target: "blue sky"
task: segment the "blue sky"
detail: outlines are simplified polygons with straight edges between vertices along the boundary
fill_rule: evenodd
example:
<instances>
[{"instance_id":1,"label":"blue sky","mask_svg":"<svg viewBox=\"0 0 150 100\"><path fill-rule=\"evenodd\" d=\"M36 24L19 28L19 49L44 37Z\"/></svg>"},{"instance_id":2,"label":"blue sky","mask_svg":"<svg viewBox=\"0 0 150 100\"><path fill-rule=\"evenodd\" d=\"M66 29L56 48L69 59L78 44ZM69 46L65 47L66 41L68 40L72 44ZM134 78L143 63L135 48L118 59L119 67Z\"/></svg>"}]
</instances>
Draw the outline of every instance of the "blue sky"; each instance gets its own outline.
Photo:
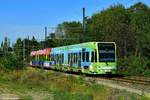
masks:
<instances>
[{"instance_id":1,"label":"blue sky","mask_svg":"<svg viewBox=\"0 0 150 100\"><path fill-rule=\"evenodd\" d=\"M105 9L112 5L119 3L124 5L127 7L139 1L148 4L146 5L150 5L150 0L0 0L0 43L6 35L8 37L10 38L12 42L15 42L16 38L21 37L23 38L28 36L28 34L31 38L34 34L34 36L39 39L43 39L44 37L44 27L47 26L49 27L49 32L55 30L50 28L51 27L55 27L60 23L64 21L82 21L82 8L85 7L87 11L86 12L87 16L91 16L92 14L97 12L103 9Z\"/></svg>"}]
</instances>

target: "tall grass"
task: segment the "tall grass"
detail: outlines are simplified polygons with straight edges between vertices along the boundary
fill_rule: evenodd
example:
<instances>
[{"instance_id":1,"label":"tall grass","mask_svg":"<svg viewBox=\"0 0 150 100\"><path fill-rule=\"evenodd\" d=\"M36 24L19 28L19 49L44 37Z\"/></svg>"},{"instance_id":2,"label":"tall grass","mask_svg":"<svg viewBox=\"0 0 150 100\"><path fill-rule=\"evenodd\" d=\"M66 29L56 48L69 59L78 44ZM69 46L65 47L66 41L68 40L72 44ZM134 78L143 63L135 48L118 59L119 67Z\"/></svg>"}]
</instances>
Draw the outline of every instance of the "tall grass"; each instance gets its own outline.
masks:
<instances>
[{"instance_id":1,"label":"tall grass","mask_svg":"<svg viewBox=\"0 0 150 100\"><path fill-rule=\"evenodd\" d=\"M62 73L50 71L47 71L40 69L26 68L28 69L14 71L10 71L1 73L3 75L1 76L0 77L0 84L8 84L8 88L13 88L13 90L18 91L21 98L26 99L32 99L32 97L37 96L37 92L40 95L41 93L45 91L46 93L44 93L45 98L47 98L47 100L49 100L49 96L45 96L47 94L47 95L52 94L54 100L105 100L109 98L110 99L112 98L112 94L111 91L113 91L109 88L96 84L95 81L87 82L84 80L84 76L81 76L75 77L71 75L65 75ZM119 91L115 93L117 94L121 91L116 90L114 91ZM38 96L40 97L44 96L43 95L42 96ZM137 98L141 98L140 96Z\"/></svg>"}]
</instances>

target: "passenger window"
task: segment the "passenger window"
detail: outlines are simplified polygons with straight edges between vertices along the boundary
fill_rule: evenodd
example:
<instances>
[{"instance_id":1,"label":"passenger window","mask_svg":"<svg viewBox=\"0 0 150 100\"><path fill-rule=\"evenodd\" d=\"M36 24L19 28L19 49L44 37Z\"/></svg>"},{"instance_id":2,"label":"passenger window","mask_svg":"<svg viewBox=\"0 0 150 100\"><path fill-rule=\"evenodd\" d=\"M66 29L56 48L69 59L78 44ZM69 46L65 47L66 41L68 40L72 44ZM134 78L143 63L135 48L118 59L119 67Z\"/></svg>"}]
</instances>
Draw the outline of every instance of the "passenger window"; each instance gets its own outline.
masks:
<instances>
[{"instance_id":1,"label":"passenger window","mask_svg":"<svg viewBox=\"0 0 150 100\"><path fill-rule=\"evenodd\" d=\"M81 62L81 52L79 52L79 59Z\"/></svg>"},{"instance_id":2,"label":"passenger window","mask_svg":"<svg viewBox=\"0 0 150 100\"><path fill-rule=\"evenodd\" d=\"M68 64L70 61L70 52L68 55Z\"/></svg>"},{"instance_id":3,"label":"passenger window","mask_svg":"<svg viewBox=\"0 0 150 100\"><path fill-rule=\"evenodd\" d=\"M76 63L77 65L78 57L77 52L76 54Z\"/></svg>"},{"instance_id":4,"label":"passenger window","mask_svg":"<svg viewBox=\"0 0 150 100\"><path fill-rule=\"evenodd\" d=\"M91 62L94 62L94 52L92 50Z\"/></svg>"},{"instance_id":5,"label":"passenger window","mask_svg":"<svg viewBox=\"0 0 150 100\"><path fill-rule=\"evenodd\" d=\"M62 54L62 63L64 63L64 54Z\"/></svg>"},{"instance_id":6,"label":"passenger window","mask_svg":"<svg viewBox=\"0 0 150 100\"><path fill-rule=\"evenodd\" d=\"M97 52L95 52L95 62L97 62Z\"/></svg>"},{"instance_id":7,"label":"passenger window","mask_svg":"<svg viewBox=\"0 0 150 100\"><path fill-rule=\"evenodd\" d=\"M84 63L85 61L85 52L82 52L82 59Z\"/></svg>"},{"instance_id":8,"label":"passenger window","mask_svg":"<svg viewBox=\"0 0 150 100\"><path fill-rule=\"evenodd\" d=\"M86 62L89 62L89 52L86 52Z\"/></svg>"},{"instance_id":9,"label":"passenger window","mask_svg":"<svg viewBox=\"0 0 150 100\"><path fill-rule=\"evenodd\" d=\"M74 52L74 63L76 63L76 54Z\"/></svg>"}]
</instances>

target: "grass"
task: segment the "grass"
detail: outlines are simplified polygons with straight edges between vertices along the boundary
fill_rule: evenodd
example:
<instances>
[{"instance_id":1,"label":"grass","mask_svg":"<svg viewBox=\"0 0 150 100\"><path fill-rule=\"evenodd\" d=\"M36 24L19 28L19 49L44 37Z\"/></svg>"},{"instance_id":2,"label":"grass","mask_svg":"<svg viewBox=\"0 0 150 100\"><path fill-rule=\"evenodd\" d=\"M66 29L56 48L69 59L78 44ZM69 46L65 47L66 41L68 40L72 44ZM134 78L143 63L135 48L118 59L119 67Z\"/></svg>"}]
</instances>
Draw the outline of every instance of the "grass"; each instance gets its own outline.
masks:
<instances>
[{"instance_id":1,"label":"grass","mask_svg":"<svg viewBox=\"0 0 150 100\"><path fill-rule=\"evenodd\" d=\"M85 82L84 80L84 76L80 76L76 77L69 75L70 76L65 75L62 73L50 71L46 71L39 69L28 68L23 70L17 71L5 71L5 72L1 70L0 75L0 94L10 94L17 95L18 98L25 100L51 100L49 99L58 100L117 100L115 99L122 100L126 100L126 96L128 100L148 100L148 98L134 94L129 93L125 91L121 91L116 89L113 89L96 84L94 81L90 82Z\"/></svg>"}]
</instances>

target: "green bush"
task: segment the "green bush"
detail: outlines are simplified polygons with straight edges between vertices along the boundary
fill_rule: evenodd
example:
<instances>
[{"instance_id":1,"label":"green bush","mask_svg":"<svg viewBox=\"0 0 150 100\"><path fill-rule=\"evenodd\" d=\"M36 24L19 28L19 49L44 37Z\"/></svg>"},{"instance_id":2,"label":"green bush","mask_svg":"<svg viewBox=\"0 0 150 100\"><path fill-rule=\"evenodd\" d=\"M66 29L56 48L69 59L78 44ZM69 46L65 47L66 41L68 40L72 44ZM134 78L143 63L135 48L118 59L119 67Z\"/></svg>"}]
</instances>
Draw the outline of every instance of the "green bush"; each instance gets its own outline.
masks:
<instances>
[{"instance_id":1,"label":"green bush","mask_svg":"<svg viewBox=\"0 0 150 100\"><path fill-rule=\"evenodd\" d=\"M123 59L118 59L118 72L122 74L131 75L135 75L144 76L142 75L148 76L149 75L150 77L150 69L148 67L149 62L148 58L144 57L128 56L130 57L127 57Z\"/></svg>"},{"instance_id":2,"label":"green bush","mask_svg":"<svg viewBox=\"0 0 150 100\"><path fill-rule=\"evenodd\" d=\"M22 59L13 54L8 54L10 55L6 55L5 57L2 57L0 61L1 65L2 66L7 69L11 70L18 69L22 69L23 67L23 63Z\"/></svg>"}]
</instances>

